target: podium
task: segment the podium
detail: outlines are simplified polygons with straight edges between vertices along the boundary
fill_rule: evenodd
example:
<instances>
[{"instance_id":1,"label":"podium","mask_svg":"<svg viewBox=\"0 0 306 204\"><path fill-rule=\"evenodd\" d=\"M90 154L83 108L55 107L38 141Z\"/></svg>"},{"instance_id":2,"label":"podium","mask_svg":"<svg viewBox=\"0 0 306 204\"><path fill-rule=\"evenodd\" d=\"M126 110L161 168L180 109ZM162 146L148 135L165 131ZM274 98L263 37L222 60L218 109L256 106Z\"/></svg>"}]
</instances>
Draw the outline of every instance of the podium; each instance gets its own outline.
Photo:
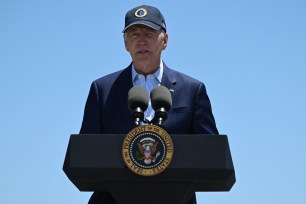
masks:
<instances>
[{"instance_id":1,"label":"podium","mask_svg":"<svg viewBox=\"0 0 306 204\"><path fill-rule=\"evenodd\" d=\"M137 175L127 168L122 158L122 145L125 135L104 134L102 135L89 134L87 135L71 135L69 142L65 159L63 169L70 181L81 191L88 191L109 192L119 204L131 203L136 204L144 203L149 204L167 204L185 204L195 192L230 191L236 180L234 168L226 135L171 135L174 147L174 153L172 161L166 170L160 174L148 177Z\"/></svg>"}]
</instances>

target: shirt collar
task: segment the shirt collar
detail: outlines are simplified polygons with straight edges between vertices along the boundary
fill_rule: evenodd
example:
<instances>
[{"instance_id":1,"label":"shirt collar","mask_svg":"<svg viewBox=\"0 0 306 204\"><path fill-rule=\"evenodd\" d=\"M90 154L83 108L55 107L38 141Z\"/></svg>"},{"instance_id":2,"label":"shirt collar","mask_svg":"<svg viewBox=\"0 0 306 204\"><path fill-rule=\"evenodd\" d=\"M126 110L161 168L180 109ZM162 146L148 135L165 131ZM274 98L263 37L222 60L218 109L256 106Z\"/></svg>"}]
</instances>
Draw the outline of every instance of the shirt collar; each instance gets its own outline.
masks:
<instances>
[{"instance_id":1,"label":"shirt collar","mask_svg":"<svg viewBox=\"0 0 306 204\"><path fill-rule=\"evenodd\" d=\"M160 65L159 67L154 74L148 74L150 75L154 75L159 82L161 83L163 74L163 69L164 69L162 60L160 61ZM139 75L143 75L142 74L138 74L134 66L134 62L132 65L132 79L133 83L137 78L135 78Z\"/></svg>"}]
</instances>

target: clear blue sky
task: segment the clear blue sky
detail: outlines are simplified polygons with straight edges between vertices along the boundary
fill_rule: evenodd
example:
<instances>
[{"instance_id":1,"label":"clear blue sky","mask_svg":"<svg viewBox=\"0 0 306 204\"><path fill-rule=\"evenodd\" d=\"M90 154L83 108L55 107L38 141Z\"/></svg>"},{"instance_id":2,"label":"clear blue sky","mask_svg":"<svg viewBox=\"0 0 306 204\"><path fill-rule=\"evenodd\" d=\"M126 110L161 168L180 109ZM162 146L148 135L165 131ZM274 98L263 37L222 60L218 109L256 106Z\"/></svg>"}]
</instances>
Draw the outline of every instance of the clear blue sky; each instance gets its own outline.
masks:
<instances>
[{"instance_id":1,"label":"clear blue sky","mask_svg":"<svg viewBox=\"0 0 306 204\"><path fill-rule=\"evenodd\" d=\"M122 30L126 11L141 4L149 4L160 8L166 18L169 34L169 44L162 57L168 66L192 76L204 82L211 100L219 131L228 135L236 172L237 181L231 191L226 193L198 193L198 204L272 204L302 204L306 203L306 23L306 0L268 0L246 1L240 0L224 1L218 0L214 1L200 0L179 1L153 0L147 1L125 0L106 1L96 0L85 1L75 0L48 1L38 0L0 0L0 153L0 203L6 204L29 203L41 203L48 204L68 203L81 204L86 203L91 193L78 191L61 170L70 134L78 132L81 124L84 106L91 82L104 75L126 67L130 62L130 57L123 47Z\"/></svg>"}]
</instances>

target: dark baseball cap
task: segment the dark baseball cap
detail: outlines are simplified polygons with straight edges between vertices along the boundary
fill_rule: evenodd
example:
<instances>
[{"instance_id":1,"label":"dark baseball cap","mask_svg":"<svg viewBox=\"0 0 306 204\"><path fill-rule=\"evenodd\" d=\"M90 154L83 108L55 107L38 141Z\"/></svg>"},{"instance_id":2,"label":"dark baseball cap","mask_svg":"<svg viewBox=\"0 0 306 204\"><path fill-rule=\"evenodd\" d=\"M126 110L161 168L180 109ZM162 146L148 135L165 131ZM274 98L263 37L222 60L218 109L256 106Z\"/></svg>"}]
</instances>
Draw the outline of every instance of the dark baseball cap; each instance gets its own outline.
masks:
<instances>
[{"instance_id":1,"label":"dark baseball cap","mask_svg":"<svg viewBox=\"0 0 306 204\"><path fill-rule=\"evenodd\" d=\"M122 32L125 32L127 28L131 27L129 26L140 24L148 26L156 30L158 30L162 28L165 32L166 31L166 27L165 20L159 9L156 8L151 6L146 5L142 5L132 9L127 12L125 18L125 27Z\"/></svg>"}]
</instances>

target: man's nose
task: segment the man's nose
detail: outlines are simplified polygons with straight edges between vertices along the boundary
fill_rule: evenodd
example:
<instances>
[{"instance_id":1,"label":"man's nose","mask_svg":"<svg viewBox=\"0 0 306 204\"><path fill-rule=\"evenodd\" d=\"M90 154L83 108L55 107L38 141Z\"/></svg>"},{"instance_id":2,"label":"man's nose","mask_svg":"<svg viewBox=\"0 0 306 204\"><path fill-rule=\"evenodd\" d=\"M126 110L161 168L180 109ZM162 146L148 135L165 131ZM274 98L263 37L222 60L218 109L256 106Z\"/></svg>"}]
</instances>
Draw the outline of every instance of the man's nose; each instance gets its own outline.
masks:
<instances>
[{"instance_id":1,"label":"man's nose","mask_svg":"<svg viewBox=\"0 0 306 204\"><path fill-rule=\"evenodd\" d=\"M146 45L147 43L147 41L144 35L140 35L138 41L138 45Z\"/></svg>"}]
</instances>

